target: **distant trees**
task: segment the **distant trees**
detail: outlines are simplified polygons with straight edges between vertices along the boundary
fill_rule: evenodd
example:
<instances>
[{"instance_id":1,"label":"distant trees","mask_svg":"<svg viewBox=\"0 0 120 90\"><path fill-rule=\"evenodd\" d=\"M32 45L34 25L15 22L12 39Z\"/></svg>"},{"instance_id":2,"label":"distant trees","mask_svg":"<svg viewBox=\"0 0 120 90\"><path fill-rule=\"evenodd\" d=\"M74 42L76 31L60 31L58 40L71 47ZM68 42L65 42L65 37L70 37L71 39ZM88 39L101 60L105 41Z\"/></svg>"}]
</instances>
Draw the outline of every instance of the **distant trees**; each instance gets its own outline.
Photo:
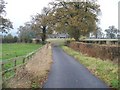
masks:
<instances>
[{"instance_id":1,"label":"distant trees","mask_svg":"<svg viewBox=\"0 0 120 90\"><path fill-rule=\"evenodd\" d=\"M99 26L97 29L96 27L96 31L92 34L94 34L96 39L100 39L105 38L105 34L103 33L101 28Z\"/></svg>"},{"instance_id":2,"label":"distant trees","mask_svg":"<svg viewBox=\"0 0 120 90\"><path fill-rule=\"evenodd\" d=\"M98 17L100 12L100 7L97 2L96 0L89 0L78 2L66 2L58 0L54 1L56 2L50 2L50 7L44 7L42 10L41 14L37 14L33 16L30 22L26 22L24 25L19 27L18 30L18 37L14 37L10 34L9 34L5 36L4 35L3 42L17 42L19 37L19 42L23 42L27 43L32 41L32 38L34 38L38 36L40 36L41 39L43 44L44 44L47 37L47 34L55 32L61 32L69 34L69 36L73 38L77 41L79 41L79 38L82 36L86 36L88 37L91 32L95 37L96 38L105 38L105 34L102 32L101 28L98 27L99 19ZM6 14L5 7L6 3L4 0L0 0L0 32L6 33L10 30L9 29L13 28L12 24L9 19L4 18L5 14ZM106 34L106 37L112 39L117 38L117 36L120 36L120 30L116 29L114 26L110 26L109 28L105 30ZM8 40L10 41L7 41Z\"/></svg>"},{"instance_id":3,"label":"distant trees","mask_svg":"<svg viewBox=\"0 0 120 90\"><path fill-rule=\"evenodd\" d=\"M102 29L99 27L97 28L95 32L91 33L90 38L99 39L115 39L120 38L120 30L116 28L116 27L112 25L113 26L109 26L107 30L106 28L103 32Z\"/></svg>"},{"instance_id":4,"label":"distant trees","mask_svg":"<svg viewBox=\"0 0 120 90\"><path fill-rule=\"evenodd\" d=\"M114 39L117 38L118 35L120 35L120 29L119 31L116 27L115 29L115 26L109 26L109 28L105 30L106 34L106 38L110 39Z\"/></svg>"},{"instance_id":5,"label":"distant trees","mask_svg":"<svg viewBox=\"0 0 120 90\"><path fill-rule=\"evenodd\" d=\"M13 28L12 22L8 19L4 18L4 17L6 14L5 8L6 2L4 0L0 0L0 32L5 33L6 33L11 29Z\"/></svg>"},{"instance_id":6,"label":"distant trees","mask_svg":"<svg viewBox=\"0 0 120 90\"><path fill-rule=\"evenodd\" d=\"M19 42L31 43L32 41L32 37L33 39L36 35L34 31L32 31L31 23L28 22L23 25L25 26L21 26L18 28L18 32Z\"/></svg>"},{"instance_id":7,"label":"distant trees","mask_svg":"<svg viewBox=\"0 0 120 90\"><path fill-rule=\"evenodd\" d=\"M2 38L2 43L17 43L18 41L18 37L17 36L13 36L10 34L6 35L5 34Z\"/></svg>"},{"instance_id":8,"label":"distant trees","mask_svg":"<svg viewBox=\"0 0 120 90\"><path fill-rule=\"evenodd\" d=\"M66 2L58 0L54 1L56 2L50 2L50 7L44 7L41 14L37 14L32 17L31 21L26 23L18 28L18 33L19 41L24 42L31 42L31 39L36 37L39 36L40 36L41 39L43 44L44 44L48 33L52 33L53 31L66 33L70 35L69 36L73 38L77 41L79 41L80 36L89 36L90 33L93 33L95 36L95 38L105 38L105 34L102 32L101 28L98 27L99 19L98 17L100 13L100 7L97 2L96 0L91 0L84 1L84 0L80 2ZM107 38L115 38L115 37L119 30L118 31L115 27L112 26L105 30Z\"/></svg>"},{"instance_id":9,"label":"distant trees","mask_svg":"<svg viewBox=\"0 0 120 90\"><path fill-rule=\"evenodd\" d=\"M41 14L34 15L31 21L31 23L32 31L36 33L35 36L40 35L43 43L45 43L45 39L47 38L47 34L50 33L52 33L54 31L58 32L62 32L67 33L77 41L79 40L80 35L87 35L91 32L95 31L97 27L97 22L99 21L98 17L100 10L99 5L95 2L97 1L89 1L83 2L85 1L79 2L70 2L58 1L54 2L50 2L51 7L44 7ZM24 27L21 28L25 30L18 30L23 32L27 31L27 34L29 29L25 29Z\"/></svg>"}]
</instances>

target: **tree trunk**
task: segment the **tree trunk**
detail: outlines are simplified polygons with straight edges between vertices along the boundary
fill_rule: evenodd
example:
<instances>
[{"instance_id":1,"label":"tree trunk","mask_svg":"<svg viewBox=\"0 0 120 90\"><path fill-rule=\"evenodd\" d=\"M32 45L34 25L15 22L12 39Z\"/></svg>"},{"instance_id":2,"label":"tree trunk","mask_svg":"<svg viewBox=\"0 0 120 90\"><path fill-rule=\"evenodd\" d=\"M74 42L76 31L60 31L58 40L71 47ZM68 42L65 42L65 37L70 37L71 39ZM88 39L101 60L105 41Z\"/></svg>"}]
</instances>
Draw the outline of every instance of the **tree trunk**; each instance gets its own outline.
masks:
<instances>
[{"instance_id":1,"label":"tree trunk","mask_svg":"<svg viewBox=\"0 0 120 90\"><path fill-rule=\"evenodd\" d=\"M79 38L75 38L74 37L75 41L79 41Z\"/></svg>"},{"instance_id":2,"label":"tree trunk","mask_svg":"<svg viewBox=\"0 0 120 90\"><path fill-rule=\"evenodd\" d=\"M45 44L46 36L46 26L43 26L42 33L43 33L42 36L42 44Z\"/></svg>"},{"instance_id":3,"label":"tree trunk","mask_svg":"<svg viewBox=\"0 0 120 90\"><path fill-rule=\"evenodd\" d=\"M73 36L75 40L75 41L79 41L80 33L79 29L75 27L74 28L73 32Z\"/></svg>"}]
</instances>

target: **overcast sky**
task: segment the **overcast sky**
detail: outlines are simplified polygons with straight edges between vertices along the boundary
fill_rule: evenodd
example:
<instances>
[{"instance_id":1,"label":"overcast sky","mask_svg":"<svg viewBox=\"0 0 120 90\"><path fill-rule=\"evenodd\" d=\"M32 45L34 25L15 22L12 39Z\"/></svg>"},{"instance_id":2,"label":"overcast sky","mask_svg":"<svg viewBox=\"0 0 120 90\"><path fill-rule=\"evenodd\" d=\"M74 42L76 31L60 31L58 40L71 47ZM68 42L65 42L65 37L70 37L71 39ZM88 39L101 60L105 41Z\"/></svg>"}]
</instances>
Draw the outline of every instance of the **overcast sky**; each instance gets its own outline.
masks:
<instances>
[{"instance_id":1,"label":"overcast sky","mask_svg":"<svg viewBox=\"0 0 120 90\"><path fill-rule=\"evenodd\" d=\"M11 30L12 33L15 34L17 29L19 26L24 24L25 22L30 21L31 17L30 19L31 15L35 15L37 13L41 13L41 9L45 6L47 6L47 4L51 1L53 0L5 0L8 4L6 6L7 17L12 21L14 26L14 30ZM102 13L100 22L100 26L104 31L107 27L108 29L108 26L113 25L117 28L118 28L118 3L120 0L98 0L101 7L101 9Z\"/></svg>"}]
</instances>

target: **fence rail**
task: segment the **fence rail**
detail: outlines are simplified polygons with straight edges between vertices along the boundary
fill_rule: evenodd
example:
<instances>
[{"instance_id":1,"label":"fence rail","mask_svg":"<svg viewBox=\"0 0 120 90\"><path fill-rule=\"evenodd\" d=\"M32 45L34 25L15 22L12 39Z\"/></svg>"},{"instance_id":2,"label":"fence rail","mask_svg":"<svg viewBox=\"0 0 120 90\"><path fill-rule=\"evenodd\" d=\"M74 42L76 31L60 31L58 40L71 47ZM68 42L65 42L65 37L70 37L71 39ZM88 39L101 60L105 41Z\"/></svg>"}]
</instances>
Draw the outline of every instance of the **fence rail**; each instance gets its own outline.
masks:
<instances>
[{"instance_id":1,"label":"fence rail","mask_svg":"<svg viewBox=\"0 0 120 90\"><path fill-rule=\"evenodd\" d=\"M116 45L120 44L120 39L82 39L84 40L80 40L80 42L89 43L104 44L115 45Z\"/></svg>"},{"instance_id":2,"label":"fence rail","mask_svg":"<svg viewBox=\"0 0 120 90\"><path fill-rule=\"evenodd\" d=\"M29 59L30 60L33 57L33 55L42 48L40 48L24 56L19 56L19 57L16 57L11 59L4 60L2 62L0 62L2 66L2 71L0 71L0 73L2 75L2 84L4 84L4 82L5 82L15 76L16 70L17 70L17 68L21 67L21 66L25 65ZM7 73L11 72L10 74L7 75ZM6 67L6 66L8 66ZM12 71L12 72L11 71Z\"/></svg>"}]
</instances>

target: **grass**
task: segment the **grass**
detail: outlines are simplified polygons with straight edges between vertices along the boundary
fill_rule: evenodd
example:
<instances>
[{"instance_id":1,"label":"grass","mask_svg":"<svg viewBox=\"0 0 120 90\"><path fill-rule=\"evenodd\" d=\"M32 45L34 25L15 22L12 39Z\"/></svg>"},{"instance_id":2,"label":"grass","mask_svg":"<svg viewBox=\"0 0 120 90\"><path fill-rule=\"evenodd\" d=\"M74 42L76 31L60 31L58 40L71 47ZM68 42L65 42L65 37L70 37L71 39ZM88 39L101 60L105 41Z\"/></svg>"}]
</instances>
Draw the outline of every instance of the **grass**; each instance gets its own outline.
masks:
<instances>
[{"instance_id":1,"label":"grass","mask_svg":"<svg viewBox=\"0 0 120 90\"><path fill-rule=\"evenodd\" d=\"M48 42L54 43L59 45L63 45L64 43L67 39L63 38L59 39L61 38L56 38L54 39L47 39Z\"/></svg>"},{"instance_id":2,"label":"grass","mask_svg":"<svg viewBox=\"0 0 120 90\"><path fill-rule=\"evenodd\" d=\"M3 60L12 58L25 55L41 47L43 45L37 44L29 44L21 43L18 43L14 44L2 44L2 57L0 57L0 59L2 59Z\"/></svg>"},{"instance_id":3,"label":"grass","mask_svg":"<svg viewBox=\"0 0 120 90\"><path fill-rule=\"evenodd\" d=\"M102 80L109 86L113 88L118 88L118 65L113 63L114 62L112 62L108 60L103 61L103 60L97 58L89 57L80 53L80 52L75 51L72 49L66 46L62 46L62 49L67 53L72 56L76 59L87 68L88 68L88 70L94 74L94 75L98 77Z\"/></svg>"},{"instance_id":4,"label":"grass","mask_svg":"<svg viewBox=\"0 0 120 90\"><path fill-rule=\"evenodd\" d=\"M14 63L13 59L17 57L19 58L16 58L20 60L17 60L16 64L18 65L23 64L23 58L25 57L22 57L23 56L27 55L28 53L32 53L31 52L36 50L42 46L43 45L37 44L30 44L26 43L28 44L22 43L16 43L14 44L2 44L2 57L0 58L2 61L6 61L9 62L3 65L5 66L1 67L5 70L9 69L10 68L14 67ZM5 73L4 79L5 78L6 79L15 74L13 69L12 71ZM20 58L19 56L20 56L22 56Z\"/></svg>"}]
</instances>

